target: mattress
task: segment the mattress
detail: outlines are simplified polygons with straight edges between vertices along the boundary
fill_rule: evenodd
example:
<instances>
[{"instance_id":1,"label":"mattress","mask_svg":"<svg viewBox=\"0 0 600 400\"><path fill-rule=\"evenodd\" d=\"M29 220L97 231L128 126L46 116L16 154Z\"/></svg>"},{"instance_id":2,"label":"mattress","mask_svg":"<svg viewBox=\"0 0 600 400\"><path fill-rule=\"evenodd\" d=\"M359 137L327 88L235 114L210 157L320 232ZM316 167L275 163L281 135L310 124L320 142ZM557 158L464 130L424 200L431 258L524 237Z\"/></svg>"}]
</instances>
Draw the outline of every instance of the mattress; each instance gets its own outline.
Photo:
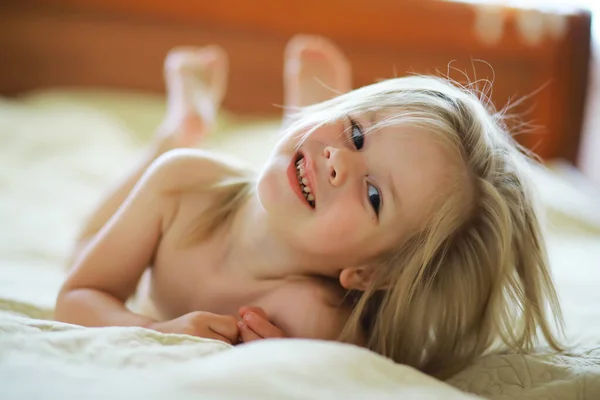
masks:
<instances>
[{"instance_id":1,"label":"mattress","mask_svg":"<svg viewBox=\"0 0 600 400\"><path fill-rule=\"evenodd\" d=\"M408 367L395 364L371 352L349 345L307 340L274 340L233 347L219 342L182 335L166 335L139 328L112 328L90 329L51 321L54 299L64 276L64 264L80 224L107 186L134 163L144 144L148 142L164 111L164 99L146 94L111 92L48 91L29 94L17 99L0 99L0 396L8 398L102 398L111 397L242 398L468 398L472 395L495 399L600 399L600 233L600 197L575 170L558 162L532 172L547 218L547 237L553 272L565 312L568 338L574 347L562 355L549 354L543 347L534 355L505 354L485 357L446 382L438 381ZM216 151L232 155L258 168L277 139L278 121L248 119L225 114L219 121L219 131L207 139L206 146Z\"/></svg>"}]
</instances>

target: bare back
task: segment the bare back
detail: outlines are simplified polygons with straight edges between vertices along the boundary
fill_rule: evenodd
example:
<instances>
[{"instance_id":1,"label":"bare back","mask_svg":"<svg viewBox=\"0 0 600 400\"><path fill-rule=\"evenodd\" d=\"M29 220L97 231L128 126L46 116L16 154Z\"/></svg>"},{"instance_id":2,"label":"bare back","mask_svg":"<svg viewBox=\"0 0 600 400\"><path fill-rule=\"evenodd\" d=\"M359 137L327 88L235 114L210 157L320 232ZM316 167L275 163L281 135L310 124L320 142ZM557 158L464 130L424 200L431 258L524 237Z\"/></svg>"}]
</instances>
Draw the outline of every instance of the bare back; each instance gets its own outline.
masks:
<instances>
[{"instance_id":1,"label":"bare back","mask_svg":"<svg viewBox=\"0 0 600 400\"><path fill-rule=\"evenodd\" d=\"M189 190L223 179L231 169L226 165L200 151L184 150L175 157L181 158L163 178L169 182L169 191L176 193L169 218L163 225L163 229L145 290L159 319L172 319L187 313L201 310L223 315L237 315L240 307L250 305L263 308L273 323L282 329L288 336L309 338L336 339L348 315L342 310L331 305L341 296L334 289L316 279L295 277L294 279L261 281L239 271L226 268L222 264L228 233L227 226L222 227L204 240L190 245L184 245L192 223L201 223L200 219L214 201L218 201L211 190Z\"/></svg>"}]
</instances>

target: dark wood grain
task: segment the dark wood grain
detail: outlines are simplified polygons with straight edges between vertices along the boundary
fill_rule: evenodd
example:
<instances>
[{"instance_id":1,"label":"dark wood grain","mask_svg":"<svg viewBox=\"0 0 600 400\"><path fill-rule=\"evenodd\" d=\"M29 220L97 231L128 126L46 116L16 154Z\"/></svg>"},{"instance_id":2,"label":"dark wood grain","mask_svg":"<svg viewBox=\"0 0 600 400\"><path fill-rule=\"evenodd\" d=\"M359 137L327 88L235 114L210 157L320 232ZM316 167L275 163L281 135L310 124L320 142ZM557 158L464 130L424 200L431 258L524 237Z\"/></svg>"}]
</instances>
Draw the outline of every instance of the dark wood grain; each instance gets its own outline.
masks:
<instances>
[{"instance_id":1,"label":"dark wood grain","mask_svg":"<svg viewBox=\"0 0 600 400\"><path fill-rule=\"evenodd\" d=\"M506 9L505 27L501 40L493 44L485 43L474 31L477 9L471 5L454 2L381 0L370 1L260 0L247 2L232 0L208 1L174 0L24 0L0 5L0 88L0 94L12 95L35 89L51 87L104 87L163 92L162 63L167 50L178 45L202 45L217 42L229 52L231 63L230 84L224 107L239 113L277 115L282 101L283 48L294 33L310 33L326 35L335 41L347 54L352 63L355 86L361 86L379 79L411 73L447 73L449 65L468 74L470 79L494 78L493 102L500 108L510 101L535 93L534 97L512 110L540 129L518 136L519 140L545 158L562 157L575 162L582 127L589 55L590 17L586 12L574 12L565 16L566 34L557 38L547 36L535 44L525 41L516 26L516 10ZM452 78L465 81L459 72L450 69ZM474 60L485 60L494 69Z\"/></svg>"}]
</instances>

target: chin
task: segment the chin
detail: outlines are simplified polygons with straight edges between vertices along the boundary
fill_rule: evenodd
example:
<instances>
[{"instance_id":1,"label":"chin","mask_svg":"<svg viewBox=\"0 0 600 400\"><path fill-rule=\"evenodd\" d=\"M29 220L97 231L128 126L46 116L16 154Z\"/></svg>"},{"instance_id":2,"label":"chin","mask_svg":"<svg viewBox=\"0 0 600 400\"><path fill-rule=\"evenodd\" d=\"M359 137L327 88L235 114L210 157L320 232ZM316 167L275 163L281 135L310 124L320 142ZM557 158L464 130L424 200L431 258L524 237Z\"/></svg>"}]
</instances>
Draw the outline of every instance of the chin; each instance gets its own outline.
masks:
<instances>
[{"instance_id":1,"label":"chin","mask_svg":"<svg viewBox=\"0 0 600 400\"><path fill-rule=\"evenodd\" d=\"M269 170L267 169L262 171L257 180L256 185L256 192L258 199L262 206L266 209L270 208L269 206L272 202L272 195L274 191L272 179L269 175Z\"/></svg>"},{"instance_id":2,"label":"chin","mask_svg":"<svg viewBox=\"0 0 600 400\"><path fill-rule=\"evenodd\" d=\"M289 187L284 187L282 183L288 184L280 181L275 170L267 168L263 172L258 178L256 186L256 192L258 200L266 215L267 223L284 242L288 243L292 247L296 247L299 243L295 240L298 235L298 222L295 217L296 213L290 201L290 197L286 191Z\"/></svg>"},{"instance_id":3,"label":"chin","mask_svg":"<svg viewBox=\"0 0 600 400\"><path fill-rule=\"evenodd\" d=\"M289 204L287 204L285 196L285 187L282 187L282 182L278 178L277 170L268 165L258 178L256 186L257 197L260 203L270 217L277 217L287 210L289 215Z\"/></svg>"}]
</instances>

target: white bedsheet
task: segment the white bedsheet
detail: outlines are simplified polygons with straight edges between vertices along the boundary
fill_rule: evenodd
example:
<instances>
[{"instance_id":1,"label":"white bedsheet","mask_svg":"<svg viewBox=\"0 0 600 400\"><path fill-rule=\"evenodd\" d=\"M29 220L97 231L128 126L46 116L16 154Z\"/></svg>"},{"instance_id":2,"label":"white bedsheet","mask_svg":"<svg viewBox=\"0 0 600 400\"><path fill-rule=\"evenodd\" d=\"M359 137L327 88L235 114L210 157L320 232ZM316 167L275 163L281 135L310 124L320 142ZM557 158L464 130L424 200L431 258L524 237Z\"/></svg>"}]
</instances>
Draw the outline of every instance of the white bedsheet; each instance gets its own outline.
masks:
<instances>
[{"instance_id":1,"label":"white bedsheet","mask_svg":"<svg viewBox=\"0 0 600 400\"><path fill-rule=\"evenodd\" d=\"M1 314L0 333L0 376L3 382L0 393L10 394L10 398L60 398L64 400L88 398L137 398L152 399L245 398L268 399L296 398L317 399L413 398L428 399L468 399L466 395L455 389L407 367L394 365L388 360L353 346L313 341L294 340L266 341L232 348L222 342L177 335L164 335L138 328L106 328L93 330Z\"/></svg>"},{"instance_id":2,"label":"white bedsheet","mask_svg":"<svg viewBox=\"0 0 600 400\"><path fill-rule=\"evenodd\" d=\"M52 317L54 297L63 277L63 265L79 225L105 187L131 165L151 129L160 119L162 104L161 99L121 95L96 96L53 93L45 93L17 101L0 101L0 397L5 398L132 398L197 397L208 398L463 398L451 385L485 397L499 399L600 399L600 238L600 215L598 198L563 169L558 173L536 172L536 178L549 218L548 240L554 273L566 314L568 335L580 343L569 355L508 355L487 357L444 384L404 366L395 365L370 352L349 346L311 341L270 341L231 349L222 343L183 336L164 335L141 329L120 328L86 329L44 320ZM230 122L223 133L208 140L211 148L228 151L257 166L264 159L276 137L274 124L266 122L243 128L233 136Z\"/></svg>"}]
</instances>

